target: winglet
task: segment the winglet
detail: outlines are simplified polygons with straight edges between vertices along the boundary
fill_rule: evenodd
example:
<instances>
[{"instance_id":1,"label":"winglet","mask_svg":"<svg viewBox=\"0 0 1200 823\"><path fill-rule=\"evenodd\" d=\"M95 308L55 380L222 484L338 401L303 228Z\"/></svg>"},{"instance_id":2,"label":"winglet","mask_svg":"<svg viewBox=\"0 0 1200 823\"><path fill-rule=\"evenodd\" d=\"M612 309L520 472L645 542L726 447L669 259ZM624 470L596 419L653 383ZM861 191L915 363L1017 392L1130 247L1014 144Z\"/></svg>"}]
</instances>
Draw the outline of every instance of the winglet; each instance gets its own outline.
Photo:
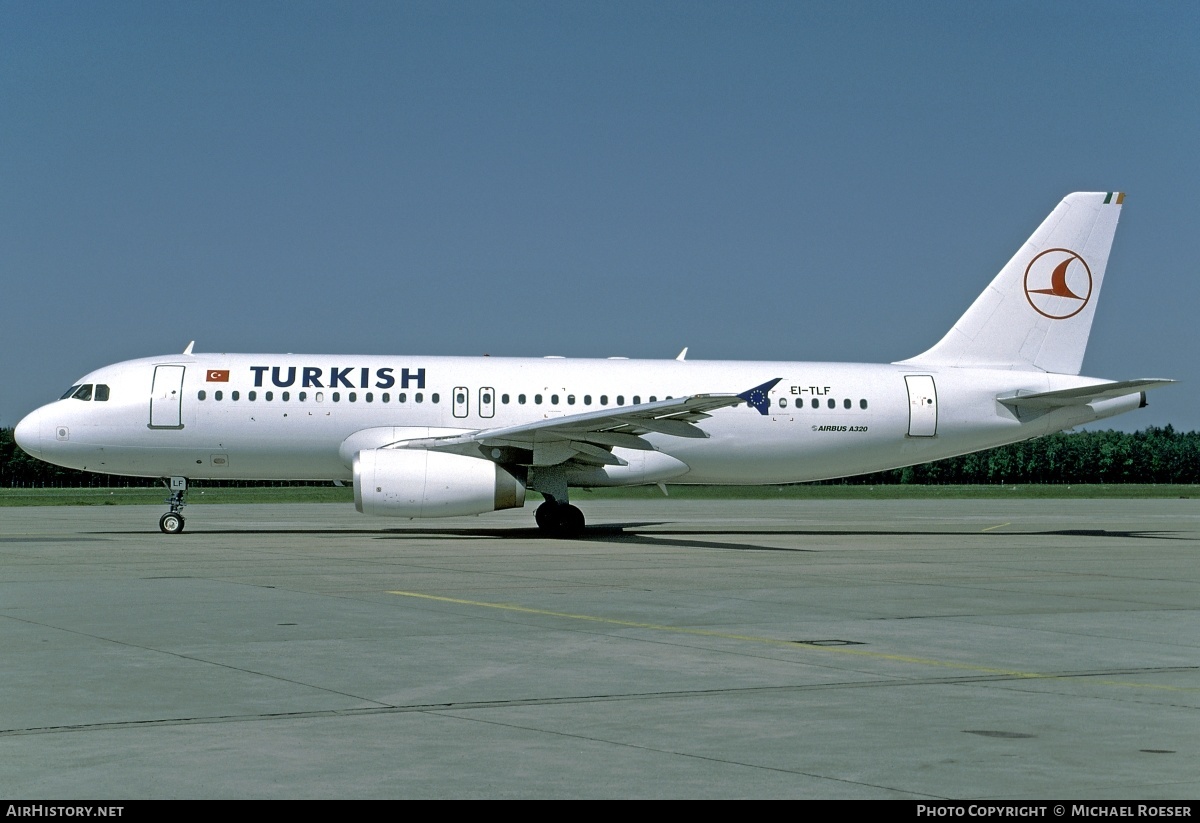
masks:
<instances>
[{"instance_id":1,"label":"winglet","mask_svg":"<svg viewBox=\"0 0 1200 823\"><path fill-rule=\"evenodd\" d=\"M776 378L738 395L739 398L746 401L748 405L758 410L760 414L767 415L770 407L769 392L782 378Z\"/></svg>"},{"instance_id":2,"label":"winglet","mask_svg":"<svg viewBox=\"0 0 1200 823\"><path fill-rule=\"evenodd\" d=\"M195 342L193 339L187 346L183 352L184 355L191 355Z\"/></svg>"}]
</instances>

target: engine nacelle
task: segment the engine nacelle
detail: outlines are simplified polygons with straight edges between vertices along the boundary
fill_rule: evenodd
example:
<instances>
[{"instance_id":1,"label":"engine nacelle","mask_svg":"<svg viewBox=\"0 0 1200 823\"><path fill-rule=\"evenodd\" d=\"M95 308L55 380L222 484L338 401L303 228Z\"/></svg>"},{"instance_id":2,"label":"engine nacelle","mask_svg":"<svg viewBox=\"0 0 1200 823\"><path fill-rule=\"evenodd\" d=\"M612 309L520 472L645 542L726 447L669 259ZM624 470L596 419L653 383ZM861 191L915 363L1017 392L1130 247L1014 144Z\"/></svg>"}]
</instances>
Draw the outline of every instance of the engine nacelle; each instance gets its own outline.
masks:
<instances>
[{"instance_id":1,"label":"engine nacelle","mask_svg":"<svg viewBox=\"0 0 1200 823\"><path fill-rule=\"evenodd\" d=\"M357 511L370 515L424 518L470 515L524 506L525 484L495 463L479 458L419 449L367 449L356 453L353 463L353 485Z\"/></svg>"}]
</instances>

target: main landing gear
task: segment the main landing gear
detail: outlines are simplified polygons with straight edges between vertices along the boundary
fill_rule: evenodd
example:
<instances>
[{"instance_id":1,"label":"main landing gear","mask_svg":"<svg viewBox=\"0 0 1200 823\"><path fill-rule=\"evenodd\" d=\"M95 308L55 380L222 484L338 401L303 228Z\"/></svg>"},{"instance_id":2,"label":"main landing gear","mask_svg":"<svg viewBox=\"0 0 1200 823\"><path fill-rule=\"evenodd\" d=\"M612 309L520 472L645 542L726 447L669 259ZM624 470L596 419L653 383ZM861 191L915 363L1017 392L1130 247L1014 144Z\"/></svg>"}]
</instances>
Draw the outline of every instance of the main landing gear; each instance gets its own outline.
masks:
<instances>
[{"instance_id":1,"label":"main landing gear","mask_svg":"<svg viewBox=\"0 0 1200 823\"><path fill-rule=\"evenodd\" d=\"M568 486L565 473L561 466L548 467L532 467L527 478L527 486L542 494L546 501L535 510L535 522L544 535L552 537L569 538L579 537L583 534L585 526L585 517L579 509L568 502Z\"/></svg>"},{"instance_id":2,"label":"main landing gear","mask_svg":"<svg viewBox=\"0 0 1200 823\"><path fill-rule=\"evenodd\" d=\"M581 510L568 503L558 503L552 499L548 499L535 510L535 521L541 531L549 536L562 537L577 537L582 535L585 525L585 519Z\"/></svg>"},{"instance_id":3,"label":"main landing gear","mask_svg":"<svg viewBox=\"0 0 1200 823\"><path fill-rule=\"evenodd\" d=\"M187 488L187 479L183 477L172 477L164 481L171 493L169 498L165 501L169 506L169 511L160 517L159 528L165 534L178 534L184 531L185 520L181 513L182 508L186 505L184 500Z\"/></svg>"}]
</instances>

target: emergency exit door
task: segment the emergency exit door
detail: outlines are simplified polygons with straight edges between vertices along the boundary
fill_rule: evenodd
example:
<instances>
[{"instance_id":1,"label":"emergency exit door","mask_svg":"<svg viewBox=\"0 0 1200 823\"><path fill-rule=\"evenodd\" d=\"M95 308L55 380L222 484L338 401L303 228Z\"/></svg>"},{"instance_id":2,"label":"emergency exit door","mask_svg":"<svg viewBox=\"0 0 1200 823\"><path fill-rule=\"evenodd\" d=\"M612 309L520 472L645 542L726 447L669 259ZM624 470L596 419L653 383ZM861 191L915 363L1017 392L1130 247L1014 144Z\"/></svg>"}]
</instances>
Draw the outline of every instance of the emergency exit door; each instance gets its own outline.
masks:
<instances>
[{"instance_id":1,"label":"emergency exit door","mask_svg":"<svg viewBox=\"0 0 1200 823\"><path fill-rule=\"evenodd\" d=\"M468 388L462 386L453 388L452 405L453 416L457 418L465 418L469 412L469 392Z\"/></svg>"},{"instance_id":2,"label":"emergency exit door","mask_svg":"<svg viewBox=\"0 0 1200 823\"><path fill-rule=\"evenodd\" d=\"M495 411L495 390L491 387L481 387L479 390L478 409L478 413L481 418L490 418L494 417Z\"/></svg>"}]
</instances>

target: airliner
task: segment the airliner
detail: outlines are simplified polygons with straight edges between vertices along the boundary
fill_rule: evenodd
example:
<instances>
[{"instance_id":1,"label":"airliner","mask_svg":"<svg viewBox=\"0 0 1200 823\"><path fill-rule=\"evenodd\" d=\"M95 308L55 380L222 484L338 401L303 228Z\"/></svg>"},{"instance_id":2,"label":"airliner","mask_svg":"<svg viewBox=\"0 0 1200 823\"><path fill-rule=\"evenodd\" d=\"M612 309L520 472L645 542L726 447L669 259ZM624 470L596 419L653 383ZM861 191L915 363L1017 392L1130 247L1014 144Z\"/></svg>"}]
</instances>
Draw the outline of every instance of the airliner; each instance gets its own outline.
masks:
<instances>
[{"instance_id":1,"label":"airliner","mask_svg":"<svg viewBox=\"0 0 1200 823\"><path fill-rule=\"evenodd\" d=\"M1118 192L1073 193L1063 199L942 339L921 355L889 363L689 361L685 352L666 360L195 353L191 343L182 353L128 361L100 368L79 379L61 398L30 413L16 426L15 439L27 453L53 464L100 473L161 478L171 493L158 527L166 534L183 533L185 496L190 481L242 479L351 482L359 513L423 519L470 515L524 506L527 489L543 495L534 522L548 536L573 537L585 531L584 514L569 502L570 489L659 484L782 484L835 478L922 463L1050 434L1145 406L1145 391L1174 381L1154 378L1113 381L1079 375L1124 195Z\"/></svg>"}]
</instances>

